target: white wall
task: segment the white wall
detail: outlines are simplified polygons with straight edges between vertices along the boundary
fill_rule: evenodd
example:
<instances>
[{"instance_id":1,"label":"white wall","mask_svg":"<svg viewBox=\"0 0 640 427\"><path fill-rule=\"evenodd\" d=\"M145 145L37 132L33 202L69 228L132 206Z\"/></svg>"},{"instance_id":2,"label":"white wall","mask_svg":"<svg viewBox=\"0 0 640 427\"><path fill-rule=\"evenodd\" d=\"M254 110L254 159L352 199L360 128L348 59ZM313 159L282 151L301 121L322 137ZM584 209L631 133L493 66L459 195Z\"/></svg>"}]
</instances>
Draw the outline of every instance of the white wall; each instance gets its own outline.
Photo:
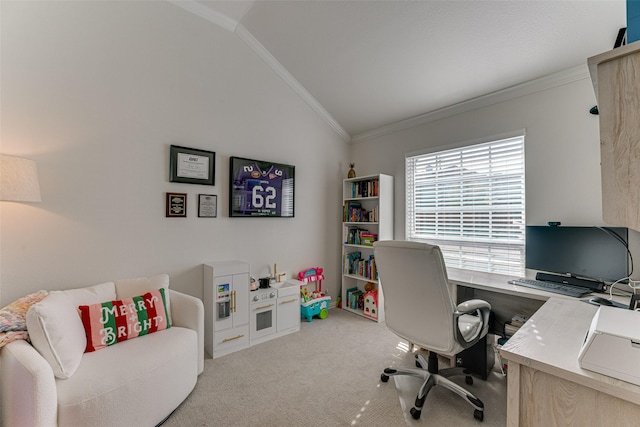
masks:
<instances>
[{"instance_id":1,"label":"white wall","mask_svg":"<svg viewBox=\"0 0 640 427\"><path fill-rule=\"evenodd\" d=\"M567 84L474 110L354 144L351 148L351 155L355 162L358 174L385 173L395 175L395 239L405 239L405 154L436 147L445 147L468 141L474 141L525 129L526 207L526 220L528 225L545 225L550 221L561 221L563 225L605 225L602 218L598 116L589 114L589 110L596 102L591 80L587 77ZM635 259L640 259L638 232L630 231L632 253L638 253Z\"/></svg>"},{"instance_id":2,"label":"white wall","mask_svg":"<svg viewBox=\"0 0 640 427\"><path fill-rule=\"evenodd\" d=\"M38 164L43 202L38 204L0 203L0 305L39 289L65 289L117 279L168 272L174 288L200 297L202 293L201 264L206 261L240 259L250 262L254 276L264 276L275 261L280 271L296 272L307 267L322 266L328 275L325 285L334 296L339 293L341 180L347 173L347 145L254 53L233 34L166 2L1 2L2 61L1 66L2 108L1 153L34 159ZM295 219L232 219L227 216L229 156L241 156L296 165ZM173 144L215 151L217 155L214 187L169 182L169 146ZM165 192L188 192L188 218L165 218ZM218 218L198 218L196 200L199 193L218 194Z\"/></svg>"}]
</instances>

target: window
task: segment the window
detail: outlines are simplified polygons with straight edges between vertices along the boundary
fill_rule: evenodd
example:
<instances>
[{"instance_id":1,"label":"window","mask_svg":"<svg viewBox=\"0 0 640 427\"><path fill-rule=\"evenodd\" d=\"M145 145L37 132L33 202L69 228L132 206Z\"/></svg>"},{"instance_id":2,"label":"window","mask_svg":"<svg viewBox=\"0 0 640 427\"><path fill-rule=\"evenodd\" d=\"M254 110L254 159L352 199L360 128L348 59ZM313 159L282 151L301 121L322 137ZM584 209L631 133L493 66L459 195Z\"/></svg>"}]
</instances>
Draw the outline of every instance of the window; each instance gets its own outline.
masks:
<instances>
[{"instance_id":1,"label":"window","mask_svg":"<svg viewBox=\"0 0 640 427\"><path fill-rule=\"evenodd\" d=\"M524 135L442 151L410 156L406 157L407 231L407 240L428 242L440 246L448 267L520 276L524 273L525 220L524 142Z\"/></svg>"}]
</instances>

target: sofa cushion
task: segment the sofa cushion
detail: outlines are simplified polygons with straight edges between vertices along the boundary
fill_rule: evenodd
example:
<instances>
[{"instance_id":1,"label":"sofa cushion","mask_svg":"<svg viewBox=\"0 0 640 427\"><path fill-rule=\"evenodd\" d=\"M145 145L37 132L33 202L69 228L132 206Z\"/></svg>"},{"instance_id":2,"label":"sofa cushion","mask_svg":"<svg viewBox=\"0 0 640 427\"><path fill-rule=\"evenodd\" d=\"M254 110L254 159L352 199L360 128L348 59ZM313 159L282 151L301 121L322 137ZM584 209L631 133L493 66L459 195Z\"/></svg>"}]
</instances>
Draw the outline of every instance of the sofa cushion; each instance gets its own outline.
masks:
<instances>
[{"instance_id":1,"label":"sofa cushion","mask_svg":"<svg viewBox=\"0 0 640 427\"><path fill-rule=\"evenodd\" d=\"M195 331L178 326L163 331L123 342L99 351L84 354L82 363L72 378L65 380L57 380L58 400L58 425L81 426L150 426L157 425L173 411L189 394L196 385L198 364L197 335Z\"/></svg>"},{"instance_id":2,"label":"sofa cushion","mask_svg":"<svg viewBox=\"0 0 640 427\"><path fill-rule=\"evenodd\" d=\"M167 310L169 316L169 320L171 320L171 313L169 293L169 276L166 274L159 274L154 276L119 280L115 281L116 298L119 299L129 298L143 294L151 290L165 289L165 294Z\"/></svg>"},{"instance_id":3,"label":"sofa cushion","mask_svg":"<svg viewBox=\"0 0 640 427\"><path fill-rule=\"evenodd\" d=\"M115 299L115 285L112 281L90 287L61 291L53 291L44 299L31 307L27 313L27 327L32 345L52 367L55 376L62 379L69 378L75 371L80 363L86 344L86 338L84 328L78 312L78 304L91 304L109 299Z\"/></svg>"},{"instance_id":4,"label":"sofa cushion","mask_svg":"<svg viewBox=\"0 0 640 427\"><path fill-rule=\"evenodd\" d=\"M52 367L55 377L63 379L68 378L75 372L79 365L86 345L86 340L82 323L71 298L60 292L51 292L46 298L31 307L27 313L27 326L31 342L34 347Z\"/></svg>"},{"instance_id":5,"label":"sofa cushion","mask_svg":"<svg viewBox=\"0 0 640 427\"><path fill-rule=\"evenodd\" d=\"M89 305L83 305L79 306L80 313L86 336L86 352L92 352L123 341L169 328L171 325L167 315L168 311L166 306L165 289L161 288L157 290L153 290L139 296Z\"/></svg>"},{"instance_id":6,"label":"sofa cushion","mask_svg":"<svg viewBox=\"0 0 640 427\"><path fill-rule=\"evenodd\" d=\"M77 307L81 305L89 305L117 299L115 285L113 281L104 283L88 287L60 291L72 299L73 304Z\"/></svg>"}]
</instances>

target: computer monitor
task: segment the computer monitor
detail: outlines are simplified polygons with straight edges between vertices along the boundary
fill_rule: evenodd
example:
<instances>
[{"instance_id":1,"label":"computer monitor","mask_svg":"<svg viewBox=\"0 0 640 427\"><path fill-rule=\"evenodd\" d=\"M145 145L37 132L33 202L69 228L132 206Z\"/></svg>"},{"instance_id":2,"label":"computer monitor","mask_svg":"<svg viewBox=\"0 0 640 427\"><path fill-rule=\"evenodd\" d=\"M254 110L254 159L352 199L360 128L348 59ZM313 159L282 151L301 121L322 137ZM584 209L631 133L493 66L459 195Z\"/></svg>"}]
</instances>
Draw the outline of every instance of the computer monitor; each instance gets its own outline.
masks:
<instances>
[{"instance_id":1,"label":"computer monitor","mask_svg":"<svg viewBox=\"0 0 640 427\"><path fill-rule=\"evenodd\" d=\"M526 251L525 262L526 268L541 271L601 281L613 282L628 277L628 229L620 227L568 226L526 226Z\"/></svg>"}]
</instances>

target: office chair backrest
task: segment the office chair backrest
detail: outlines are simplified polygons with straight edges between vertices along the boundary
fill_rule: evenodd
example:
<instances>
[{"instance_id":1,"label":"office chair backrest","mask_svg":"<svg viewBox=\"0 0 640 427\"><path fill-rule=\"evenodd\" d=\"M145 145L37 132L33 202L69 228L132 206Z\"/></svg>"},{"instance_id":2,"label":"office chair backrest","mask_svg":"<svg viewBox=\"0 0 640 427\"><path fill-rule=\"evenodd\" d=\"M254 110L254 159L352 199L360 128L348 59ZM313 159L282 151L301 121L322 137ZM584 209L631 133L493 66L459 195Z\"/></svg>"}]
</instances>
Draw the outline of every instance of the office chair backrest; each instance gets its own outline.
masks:
<instances>
[{"instance_id":1,"label":"office chair backrest","mask_svg":"<svg viewBox=\"0 0 640 427\"><path fill-rule=\"evenodd\" d=\"M449 290L448 279L444 260L439 247L423 243L403 241L379 241L374 244L374 255L384 299L385 320L388 328L401 337L412 343L433 351L446 353L452 350L455 344L453 321L454 306Z\"/></svg>"}]
</instances>

